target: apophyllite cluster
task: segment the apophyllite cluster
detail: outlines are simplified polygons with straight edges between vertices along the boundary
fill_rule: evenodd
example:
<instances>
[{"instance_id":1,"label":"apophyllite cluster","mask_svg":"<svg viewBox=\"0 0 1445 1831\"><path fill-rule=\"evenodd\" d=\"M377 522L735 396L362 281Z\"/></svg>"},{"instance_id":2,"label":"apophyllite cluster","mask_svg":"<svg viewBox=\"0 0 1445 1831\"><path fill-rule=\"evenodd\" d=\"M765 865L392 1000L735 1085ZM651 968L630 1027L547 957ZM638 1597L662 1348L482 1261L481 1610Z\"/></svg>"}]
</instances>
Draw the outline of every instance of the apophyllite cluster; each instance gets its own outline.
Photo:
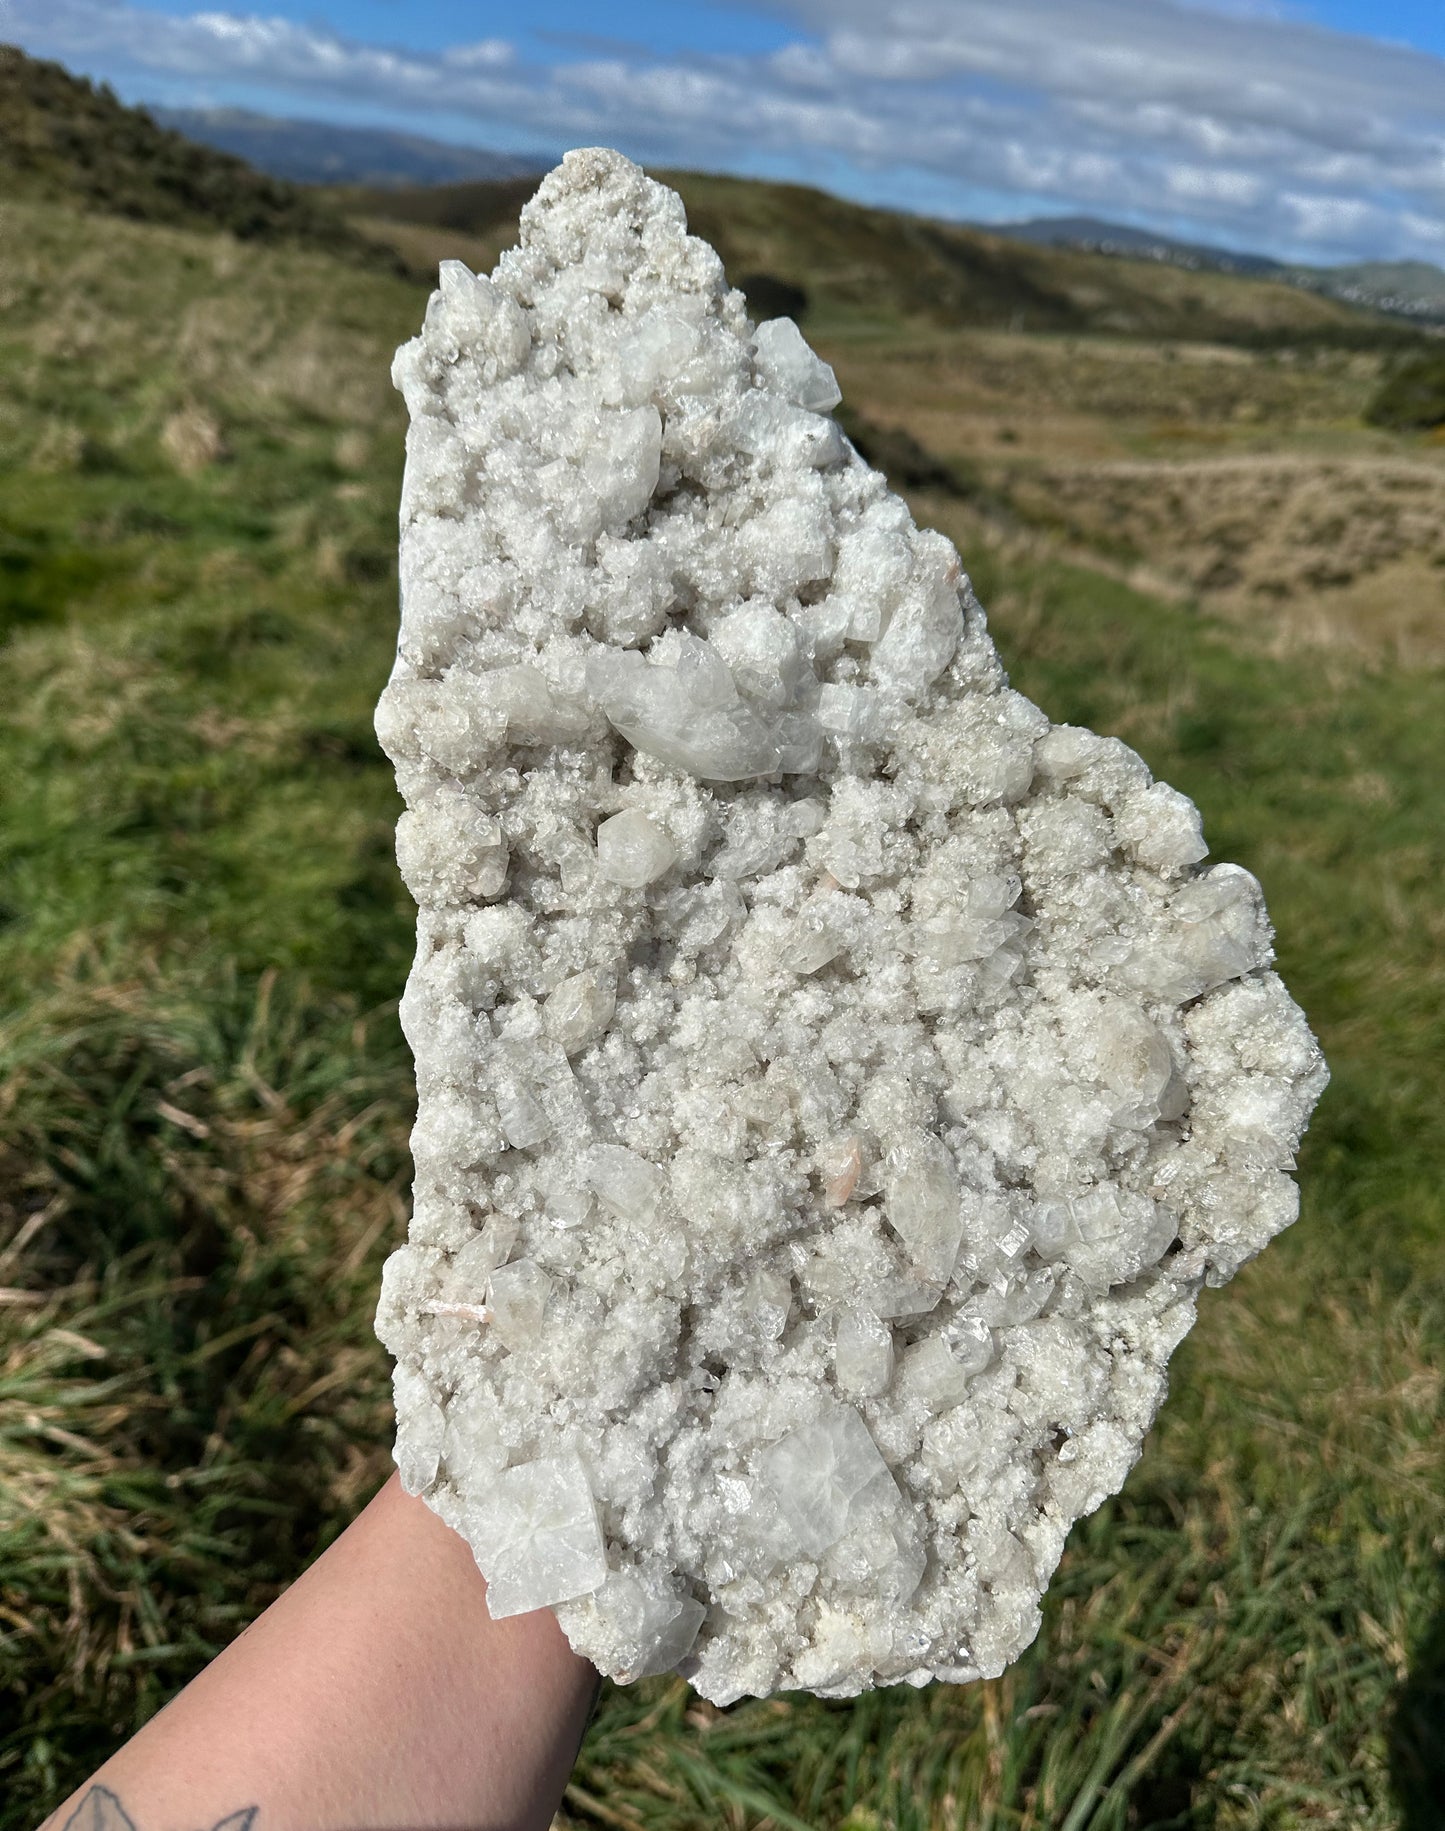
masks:
<instances>
[{"instance_id":1,"label":"apophyllite cluster","mask_svg":"<svg viewBox=\"0 0 1445 1831\"><path fill-rule=\"evenodd\" d=\"M1059 725L1009 686L954 547L912 517L839 430L835 378L788 319L755 324L674 196L616 153L575 152L545 180L490 279L445 262L422 329L393 370L411 413L402 513L400 642L376 722L405 798L397 857L419 907L417 956L402 1004L420 1094L411 1236L387 1264L377 1327L396 1359L397 1457L404 1481L472 1544L497 1616L550 1605L575 1648L619 1680L675 1668L716 1703L793 1686L841 1697L873 1685L995 1675L1028 1644L1071 1523L1117 1489L1139 1452L1202 1285L1223 1283L1297 1214L1292 1157L1326 1071L1302 1016L1271 969L1271 934L1253 877L1207 858L1197 810L1118 740Z\"/></svg>"}]
</instances>

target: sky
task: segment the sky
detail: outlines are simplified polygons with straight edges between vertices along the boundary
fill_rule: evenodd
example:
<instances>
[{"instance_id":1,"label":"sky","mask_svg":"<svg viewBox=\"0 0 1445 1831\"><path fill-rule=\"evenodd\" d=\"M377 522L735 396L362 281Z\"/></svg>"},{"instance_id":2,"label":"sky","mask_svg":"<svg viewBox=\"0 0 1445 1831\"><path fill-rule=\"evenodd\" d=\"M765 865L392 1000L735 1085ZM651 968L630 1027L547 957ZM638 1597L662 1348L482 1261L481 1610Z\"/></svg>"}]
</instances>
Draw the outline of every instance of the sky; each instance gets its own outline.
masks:
<instances>
[{"instance_id":1,"label":"sky","mask_svg":"<svg viewBox=\"0 0 1445 1831\"><path fill-rule=\"evenodd\" d=\"M1420 258L1445 265L1445 0L738 0L526 0L266 0L254 11L218 0L0 0L0 38L111 84L124 99L184 106L231 105L311 119L398 127L472 145L552 157L573 145L610 144L646 163L794 179L865 201L970 221L1085 214L1281 258L1320 261Z\"/></svg>"}]
</instances>

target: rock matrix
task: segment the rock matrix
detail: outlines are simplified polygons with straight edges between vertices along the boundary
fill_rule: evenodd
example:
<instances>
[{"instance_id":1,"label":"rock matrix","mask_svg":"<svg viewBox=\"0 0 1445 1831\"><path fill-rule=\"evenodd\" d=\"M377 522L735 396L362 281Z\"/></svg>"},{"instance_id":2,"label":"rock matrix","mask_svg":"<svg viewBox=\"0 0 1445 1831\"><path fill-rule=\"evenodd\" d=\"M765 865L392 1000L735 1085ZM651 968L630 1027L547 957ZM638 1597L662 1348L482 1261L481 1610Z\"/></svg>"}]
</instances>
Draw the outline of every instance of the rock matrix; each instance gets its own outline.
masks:
<instances>
[{"instance_id":1,"label":"rock matrix","mask_svg":"<svg viewBox=\"0 0 1445 1831\"><path fill-rule=\"evenodd\" d=\"M954 547L913 520L830 419L837 383L788 319L753 325L674 195L613 152L571 153L523 212L520 242L486 279L451 261L393 372L411 413L402 513L401 641L376 722L405 799L397 857L419 907L417 956L401 1008L419 1083L413 1222L385 1270L377 1328L394 1357L401 1477L473 1546L497 1616L550 1606L576 1649L620 1681L676 1668L714 1703L791 1686L842 1697L873 1685L996 1675L1030 1642L1070 1525L1116 1491L1138 1454L1202 1284L1220 1285L1297 1214L1292 1154L1326 1075L1315 1041L1271 966L1271 935L1255 879L1234 865L1207 866L1197 810L1118 740L1059 725L1009 687Z\"/></svg>"}]
</instances>

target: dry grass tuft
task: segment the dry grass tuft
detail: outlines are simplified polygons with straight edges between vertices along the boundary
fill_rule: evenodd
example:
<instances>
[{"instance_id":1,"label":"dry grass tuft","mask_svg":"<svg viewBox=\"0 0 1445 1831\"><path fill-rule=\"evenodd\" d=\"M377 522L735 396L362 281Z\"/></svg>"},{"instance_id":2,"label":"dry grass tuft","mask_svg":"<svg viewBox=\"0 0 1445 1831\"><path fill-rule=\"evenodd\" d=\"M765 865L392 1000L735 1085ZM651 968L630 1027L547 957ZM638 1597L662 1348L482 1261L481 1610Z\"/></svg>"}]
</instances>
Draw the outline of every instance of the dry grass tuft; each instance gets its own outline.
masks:
<instances>
[{"instance_id":1,"label":"dry grass tuft","mask_svg":"<svg viewBox=\"0 0 1445 1831\"><path fill-rule=\"evenodd\" d=\"M196 476L229 454L219 423L213 415L195 406L189 406L169 416L161 426L160 443L165 455L183 476Z\"/></svg>"},{"instance_id":2,"label":"dry grass tuft","mask_svg":"<svg viewBox=\"0 0 1445 1831\"><path fill-rule=\"evenodd\" d=\"M0 1741L0 1770L31 1771L37 1734L58 1760L77 1704L116 1735L136 1722L288 1581L297 1560L340 1527L384 1475L390 1418L388 1368L369 1330L379 1258L404 1230L406 1079L396 1052L377 1056L367 1024L272 975L179 989L155 972L112 978L94 957L81 957L51 995L0 1029L5 1084L0 1189L0 1680L23 1705ZM70 1707L43 1735L60 1698Z\"/></svg>"}]
</instances>

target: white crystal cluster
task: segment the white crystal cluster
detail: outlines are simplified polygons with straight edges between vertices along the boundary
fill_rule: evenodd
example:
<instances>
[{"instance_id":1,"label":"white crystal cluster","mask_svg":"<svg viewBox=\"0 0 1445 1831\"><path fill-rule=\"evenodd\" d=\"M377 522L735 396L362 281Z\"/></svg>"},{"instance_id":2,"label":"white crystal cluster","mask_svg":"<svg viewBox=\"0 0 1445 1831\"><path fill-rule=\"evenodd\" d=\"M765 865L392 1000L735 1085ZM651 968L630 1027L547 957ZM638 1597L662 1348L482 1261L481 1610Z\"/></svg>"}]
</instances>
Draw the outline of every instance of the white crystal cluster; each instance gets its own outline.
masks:
<instances>
[{"instance_id":1,"label":"white crystal cluster","mask_svg":"<svg viewBox=\"0 0 1445 1831\"><path fill-rule=\"evenodd\" d=\"M401 1476L474 1547L497 1616L550 1605L576 1649L619 1680L676 1668L715 1703L792 1686L840 1697L875 1684L995 1675L1028 1644L1071 1523L1117 1489L1138 1454L1202 1284L1220 1284L1296 1215L1293 1151L1326 1076L1315 1042L1278 978L1257 883L1235 866L1207 867L1197 811L1119 741L1059 726L1009 687L952 545L920 529L828 417L839 389L789 320L751 326L712 249L687 234L681 202L617 154L572 153L523 212L521 242L486 279L446 262L421 335L398 353L394 374L412 414L403 502L401 640L376 723L406 799L397 856L419 908L417 957L401 1008L420 1091L411 1239L387 1263L377 1328L394 1355Z\"/></svg>"}]
</instances>

